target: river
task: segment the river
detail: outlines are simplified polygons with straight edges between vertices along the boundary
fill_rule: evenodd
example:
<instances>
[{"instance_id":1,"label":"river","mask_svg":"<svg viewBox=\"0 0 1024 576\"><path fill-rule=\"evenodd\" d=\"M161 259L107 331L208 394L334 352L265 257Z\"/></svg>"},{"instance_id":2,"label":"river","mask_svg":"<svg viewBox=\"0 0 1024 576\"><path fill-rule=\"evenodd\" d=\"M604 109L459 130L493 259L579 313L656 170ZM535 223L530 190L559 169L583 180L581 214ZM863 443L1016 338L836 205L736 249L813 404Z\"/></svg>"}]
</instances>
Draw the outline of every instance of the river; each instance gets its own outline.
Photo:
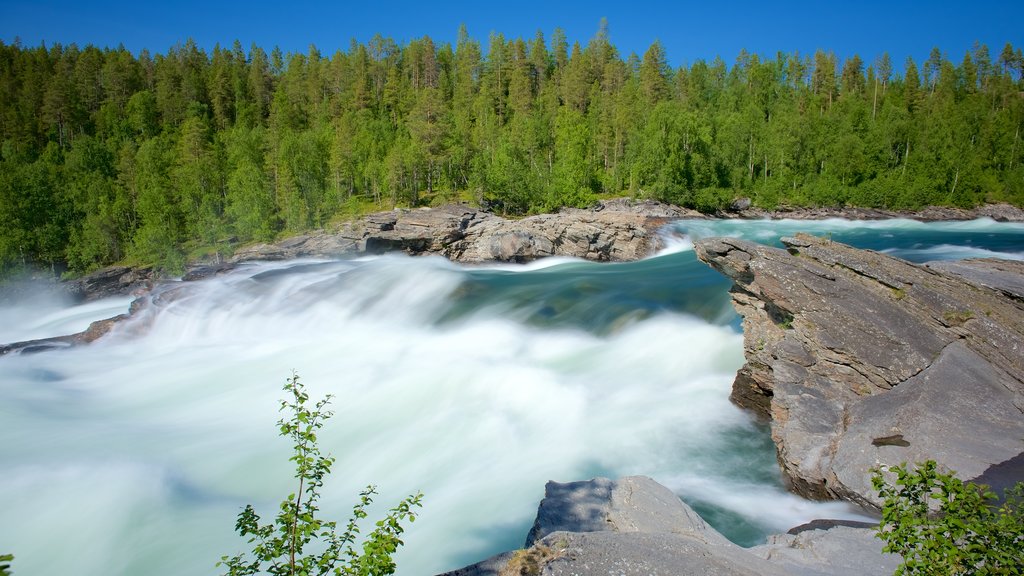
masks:
<instances>
[{"instance_id":1,"label":"river","mask_svg":"<svg viewBox=\"0 0 1024 576\"><path fill-rule=\"evenodd\" d=\"M245 541L233 532L236 514L249 502L268 519L292 487L288 442L277 435L278 404L285 380L296 370L315 398L332 393L334 415L320 435L321 447L338 459L324 489L323 516L344 522L361 487L379 484L379 511L416 490L425 493L421 518L408 527L398 561L400 575L434 574L522 545L547 480L570 481L598 476L649 475L677 492L731 538L744 545L757 544L767 535L818 517L860 517L842 503L812 503L784 492L766 427L727 401L733 376L743 361L739 320L729 304L727 280L694 258L691 238L715 235L741 236L769 243L800 229L916 261L985 256L1024 259L1024 225L982 221L924 224L906 220L861 222L680 221L666 227L670 248L641 262L606 264L554 258L527 265L461 266L436 257L383 256L337 261L299 261L247 264L224 276L172 286L159 305L88 347L0 357L0 553L13 553L16 575L215 575L218 558L245 550ZM81 331L90 321L127 311L129 298L79 305L39 297L0 304L0 343Z\"/></svg>"}]
</instances>

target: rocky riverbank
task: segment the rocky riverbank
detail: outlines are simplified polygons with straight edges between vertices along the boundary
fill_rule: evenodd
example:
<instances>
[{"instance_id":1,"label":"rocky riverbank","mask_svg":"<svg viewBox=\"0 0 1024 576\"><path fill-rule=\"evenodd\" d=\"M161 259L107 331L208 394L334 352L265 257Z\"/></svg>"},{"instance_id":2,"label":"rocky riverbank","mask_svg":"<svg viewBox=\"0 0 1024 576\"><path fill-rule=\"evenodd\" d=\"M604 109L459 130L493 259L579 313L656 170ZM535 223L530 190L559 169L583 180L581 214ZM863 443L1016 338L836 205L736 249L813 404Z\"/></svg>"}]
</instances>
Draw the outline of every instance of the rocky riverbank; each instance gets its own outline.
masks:
<instances>
[{"instance_id":1,"label":"rocky riverbank","mask_svg":"<svg viewBox=\"0 0 1024 576\"><path fill-rule=\"evenodd\" d=\"M920 266L875 252L855 249L826 239L802 234L782 240L785 250L736 239L712 238L695 243L697 256L733 280L732 296L735 308L742 315L746 363L737 374L732 394L734 402L769 417L781 467L795 491L813 498L841 498L874 508L879 502L870 482L871 468L932 459L966 478L977 478L997 486L1015 478L1008 478L1024 457L1024 262L981 260Z\"/></svg>"},{"instance_id":2,"label":"rocky riverbank","mask_svg":"<svg viewBox=\"0 0 1024 576\"><path fill-rule=\"evenodd\" d=\"M929 459L998 488L1024 478L1024 262L983 260L920 265L800 234L778 249L734 239L709 239L696 242L697 256L733 280L733 303L744 319L745 364L736 376L732 399L770 420L781 467L794 490L808 497L849 499L870 509L879 505L868 480L872 467ZM891 574L896 560L882 555L868 528L830 525L770 537L768 544L747 551L729 543L668 490L646 479L551 484L525 548L450 574L572 573L595 574L611 570L673 574ZM658 203L617 200L592 208L512 220L463 206L376 213L337 228L239 250L227 261L194 266L182 280L199 279L247 261L402 252L439 255L461 262L528 261L557 254L599 261L634 260L659 248L658 229L669 220L703 216ZM68 291L86 299L129 293L148 293L133 304L133 313L172 297L188 284L160 285L152 269L110 268L67 285ZM778 212L769 214L742 209L728 217L969 219L980 217L1024 222L1024 211L1008 206L987 206L971 212L943 209L907 214L867 210ZM0 347L0 355L84 343L99 338L118 318L96 323L82 334Z\"/></svg>"},{"instance_id":3,"label":"rocky riverbank","mask_svg":"<svg viewBox=\"0 0 1024 576\"><path fill-rule=\"evenodd\" d=\"M566 209L554 214L545 214L514 220L462 205L452 205L429 209L397 210L372 214L336 228L293 238L271 245L264 244L247 247L237 252L230 261L289 259L303 257L334 257L355 254L376 254L400 250L412 255L435 254L461 263L498 262L525 262L549 256L570 256L596 261L628 261L646 256L659 246L658 228L670 220L682 218L704 218L699 213L655 202L636 202L622 199L600 203L590 209Z\"/></svg>"},{"instance_id":4,"label":"rocky riverbank","mask_svg":"<svg viewBox=\"0 0 1024 576\"><path fill-rule=\"evenodd\" d=\"M746 363L736 376L732 399L770 420L781 466L793 489L812 498L844 498L870 509L880 505L870 482L872 468L930 459L1000 490L1024 476L1024 262L977 260L919 265L807 235L784 239L785 250L730 238L712 238L695 242L697 256L733 280L733 303L743 318ZM873 527L820 520L768 538L766 544L745 550L726 540L668 490L646 477L549 484L523 549L503 554L444 576L482 576L518 574L660 574L795 575L892 574L900 558L883 553Z\"/></svg>"},{"instance_id":5,"label":"rocky riverbank","mask_svg":"<svg viewBox=\"0 0 1024 576\"><path fill-rule=\"evenodd\" d=\"M754 219L780 219L819 220L831 218L839 218L853 220L877 220L899 218L904 218L927 222L938 221L970 220L980 218L989 218L1001 222L1024 222L1024 209L1007 204L988 204L970 209L933 206L917 211L898 211L882 209L850 207L834 208L784 208L772 211L749 207L749 202L738 201L731 210L716 216L727 218Z\"/></svg>"},{"instance_id":6,"label":"rocky riverbank","mask_svg":"<svg viewBox=\"0 0 1024 576\"><path fill-rule=\"evenodd\" d=\"M738 547L712 528L670 490L646 477L630 477L614 481L604 478L568 483L549 482L534 524L522 549L502 554L441 576L596 575L616 574L756 576L864 576L893 574L900 557L882 553L882 542L874 538L874 529L857 523L823 522L795 528L788 533L770 536L766 544L748 549Z\"/></svg>"},{"instance_id":7,"label":"rocky riverbank","mask_svg":"<svg viewBox=\"0 0 1024 576\"><path fill-rule=\"evenodd\" d=\"M622 198L600 202L587 209L564 209L558 213L538 215L516 220L464 205L379 212L331 228L289 238L270 244L258 244L241 247L227 260L193 262L182 279L192 280L225 271L241 262L257 260L279 260L299 258L330 258L399 251L414 255L439 255L462 263L502 262L525 262L549 256L570 256L596 261L627 261L645 257L660 248L659 228L669 221L684 218L709 218L697 212L653 201L639 201ZM990 218L999 221L1024 222L1024 210L1005 204L986 205L970 210L934 207L916 212L901 212L856 208L786 209L769 212L739 204L732 210L716 216L724 218L757 219L814 219L837 218L870 220L896 218L909 218L924 221ZM112 266L67 283L62 288L74 297L87 300L146 291L162 278L152 267Z\"/></svg>"}]
</instances>

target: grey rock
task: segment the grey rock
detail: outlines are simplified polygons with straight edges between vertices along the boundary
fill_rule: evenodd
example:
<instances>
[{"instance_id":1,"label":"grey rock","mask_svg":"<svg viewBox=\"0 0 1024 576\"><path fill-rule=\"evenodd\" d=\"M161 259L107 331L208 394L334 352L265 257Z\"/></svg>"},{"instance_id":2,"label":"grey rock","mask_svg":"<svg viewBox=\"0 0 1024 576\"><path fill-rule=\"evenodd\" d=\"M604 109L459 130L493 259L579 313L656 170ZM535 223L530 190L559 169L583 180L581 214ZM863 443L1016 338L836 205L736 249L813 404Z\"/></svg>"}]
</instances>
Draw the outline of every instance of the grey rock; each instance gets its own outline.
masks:
<instances>
[{"instance_id":1,"label":"grey rock","mask_svg":"<svg viewBox=\"0 0 1024 576\"><path fill-rule=\"evenodd\" d=\"M734 239L709 239L696 242L697 256L733 280L733 305L743 317L746 363L735 379L732 400L769 417L783 472L795 490L810 497L848 499L873 508L879 503L870 483L870 468L931 459L969 479L1024 452L1024 301L1011 297L1022 267L988 263L953 266L961 274L945 273L940 266L922 266L807 235L783 239L787 251Z\"/></svg>"},{"instance_id":2,"label":"grey rock","mask_svg":"<svg viewBox=\"0 0 1024 576\"><path fill-rule=\"evenodd\" d=\"M540 564L541 570L537 573L546 576L632 575L643 576L702 576L711 574L737 576L784 576L785 571L735 545L710 544L686 535L636 532L630 533L596 532L585 533L555 532L535 546L546 549L546 559Z\"/></svg>"},{"instance_id":3,"label":"grey rock","mask_svg":"<svg viewBox=\"0 0 1024 576\"><path fill-rule=\"evenodd\" d=\"M354 254L402 251L412 255L437 254L458 262L485 262L492 261L525 262L553 255L570 256L599 261L627 261L644 257L659 247L658 228L670 220L686 217L702 217L698 213L663 204L618 199L600 203L590 209L566 209L556 214L547 214L512 220L461 205L451 205L427 209L397 210L372 214L329 231L321 231L285 240L272 245L260 244L241 248L230 260L235 263L252 260L276 260L306 257L337 257Z\"/></svg>"},{"instance_id":4,"label":"grey rock","mask_svg":"<svg viewBox=\"0 0 1024 576\"><path fill-rule=\"evenodd\" d=\"M956 275L973 284L994 289L1011 298L1024 300L1024 261L1019 261L996 259L968 259L968 260L932 262L925 264L930 268Z\"/></svg>"},{"instance_id":5,"label":"grey rock","mask_svg":"<svg viewBox=\"0 0 1024 576\"><path fill-rule=\"evenodd\" d=\"M156 273L151 267L110 266L67 283L68 292L84 300L88 301L111 297L133 294L137 295L152 288L156 279Z\"/></svg>"},{"instance_id":6,"label":"grey rock","mask_svg":"<svg viewBox=\"0 0 1024 576\"><path fill-rule=\"evenodd\" d=\"M730 205L730 210L737 212L748 210L752 207L752 200L748 197L742 197L734 200Z\"/></svg>"},{"instance_id":7,"label":"grey rock","mask_svg":"<svg viewBox=\"0 0 1024 576\"><path fill-rule=\"evenodd\" d=\"M722 215L729 218L758 219L766 218L774 219L819 220L829 218L841 218L853 220L877 220L899 218L905 218L928 222L933 221L969 220L981 218L989 218L1002 222L1024 222L1024 209L1004 203L984 205L970 209L934 206L915 211L901 211L881 209L852 207L820 207L816 208L784 207L770 211L754 207L740 209L736 208Z\"/></svg>"},{"instance_id":8,"label":"grey rock","mask_svg":"<svg viewBox=\"0 0 1024 576\"><path fill-rule=\"evenodd\" d=\"M511 560L515 557L518 551L509 551L491 557L480 562L447 572L438 576L503 576L503 573Z\"/></svg>"},{"instance_id":9,"label":"grey rock","mask_svg":"<svg viewBox=\"0 0 1024 576\"><path fill-rule=\"evenodd\" d=\"M879 575L892 573L899 558L881 554L882 542L873 538L874 529L829 524L824 529L808 528L794 535L771 536L767 544L748 550L733 544L708 525L687 505L668 489L647 477L631 477L613 481L603 477L581 482L561 483L549 482L525 549L502 554L443 576L496 576L527 574L554 575L694 575L715 574L740 576L802 574Z\"/></svg>"},{"instance_id":10,"label":"grey rock","mask_svg":"<svg viewBox=\"0 0 1024 576\"><path fill-rule=\"evenodd\" d=\"M550 534L558 531L579 532L597 532L602 531L689 534L704 541L722 543L727 541L669 489L647 477L635 476L614 481L603 478L568 483L548 482L545 488L545 497L540 503L536 519L526 541L527 548Z\"/></svg>"},{"instance_id":11,"label":"grey rock","mask_svg":"<svg viewBox=\"0 0 1024 576\"><path fill-rule=\"evenodd\" d=\"M92 322L85 330L74 334L33 340L0 345L0 357L10 354L31 354L61 349L91 343L109 332L119 323L129 318L130 314L121 314L113 317Z\"/></svg>"},{"instance_id":12,"label":"grey rock","mask_svg":"<svg viewBox=\"0 0 1024 576\"><path fill-rule=\"evenodd\" d=\"M751 553L766 560L790 576L858 576L866 574L893 574L900 563L900 555L882 553L883 543L874 536L875 528L862 528L838 525L825 529L802 530L796 534L771 535L766 544L749 549Z\"/></svg>"}]
</instances>

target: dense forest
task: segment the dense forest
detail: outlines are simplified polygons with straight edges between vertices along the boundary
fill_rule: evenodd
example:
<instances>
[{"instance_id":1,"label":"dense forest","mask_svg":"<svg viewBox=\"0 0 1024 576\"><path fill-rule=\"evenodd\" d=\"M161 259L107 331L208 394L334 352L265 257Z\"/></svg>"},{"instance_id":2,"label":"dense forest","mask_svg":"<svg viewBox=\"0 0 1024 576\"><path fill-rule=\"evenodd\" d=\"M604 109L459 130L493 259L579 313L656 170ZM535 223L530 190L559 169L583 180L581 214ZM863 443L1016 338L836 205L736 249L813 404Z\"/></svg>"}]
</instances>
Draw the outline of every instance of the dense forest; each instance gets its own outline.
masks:
<instances>
[{"instance_id":1,"label":"dense forest","mask_svg":"<svg viewBox=\"0 0 1024 576\"><path fill-rule=\"evenodd\" d=\"M894 63L885 52L869 64L856 55L841 62L832 53L759 55L742 52L730 66L721 57L672 69L659 41L641 56L618 54L604 24L586 45L569 45L563 32L512 41L493 33L485 45L461 31L454 47L423 37L403 46L381 35L328 56L311 46L306 54L234 46L206 52L190 41L159 54L93 47L0 45L0 272L32 264L80 273L118 260L179 268L186 259L305 230L372 209L469 201L512 216L587 204L600 195L629 195L660 200L711 212L745 196L761 207L843 205L913 209L928 205L970 206L1000 200L1024 205L1024 92L1024 57L1008 43L996 56L978 44L957 63L935 48L925 62Z\"/></svg>"}]
</instances>

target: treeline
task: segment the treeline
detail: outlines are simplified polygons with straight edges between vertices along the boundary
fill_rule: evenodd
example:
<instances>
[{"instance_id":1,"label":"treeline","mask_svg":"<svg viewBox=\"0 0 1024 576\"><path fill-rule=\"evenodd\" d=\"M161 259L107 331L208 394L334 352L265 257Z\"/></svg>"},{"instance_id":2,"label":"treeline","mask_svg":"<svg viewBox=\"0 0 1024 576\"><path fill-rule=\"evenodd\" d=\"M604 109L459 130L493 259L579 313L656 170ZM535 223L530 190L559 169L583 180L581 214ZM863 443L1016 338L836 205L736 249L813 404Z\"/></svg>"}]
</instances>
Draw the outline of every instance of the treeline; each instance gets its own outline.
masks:
<instances>
[{"instance_id":1,"label":"treeline","mask_svg":"<svg viewBox=\"0 0 1024 576\"><path fill-rule=\"evenodd\" d=\"M364 209L468 200L514 215L588 204L598 194L631 194L712 212L743 196L760 206L851 205L911 209L929 205L969 206L998 200L1024 205L1022 55L1009 44L995 57L981 44L955 63L935 49L926 62L894 64L885 53L870 64L855 56L841 62L831 53L781 54L766 59L743 51L730 67L721 58L672 69L658 41L640 57L619 55L603 26L586 45L569 45L563 33L510 40L493 33L485 47L461 30L455 47L422 37L403 46L379 36L328 56L311 47L307 54L266 53L261 47L202 50L191 41L160 54L60 45L30 47L0 43L0 270L34 262L84 271L116 261L152 262L174 269L189 257L241 242L261 241L323 225Z\"/></svg>"}]
</instances>

